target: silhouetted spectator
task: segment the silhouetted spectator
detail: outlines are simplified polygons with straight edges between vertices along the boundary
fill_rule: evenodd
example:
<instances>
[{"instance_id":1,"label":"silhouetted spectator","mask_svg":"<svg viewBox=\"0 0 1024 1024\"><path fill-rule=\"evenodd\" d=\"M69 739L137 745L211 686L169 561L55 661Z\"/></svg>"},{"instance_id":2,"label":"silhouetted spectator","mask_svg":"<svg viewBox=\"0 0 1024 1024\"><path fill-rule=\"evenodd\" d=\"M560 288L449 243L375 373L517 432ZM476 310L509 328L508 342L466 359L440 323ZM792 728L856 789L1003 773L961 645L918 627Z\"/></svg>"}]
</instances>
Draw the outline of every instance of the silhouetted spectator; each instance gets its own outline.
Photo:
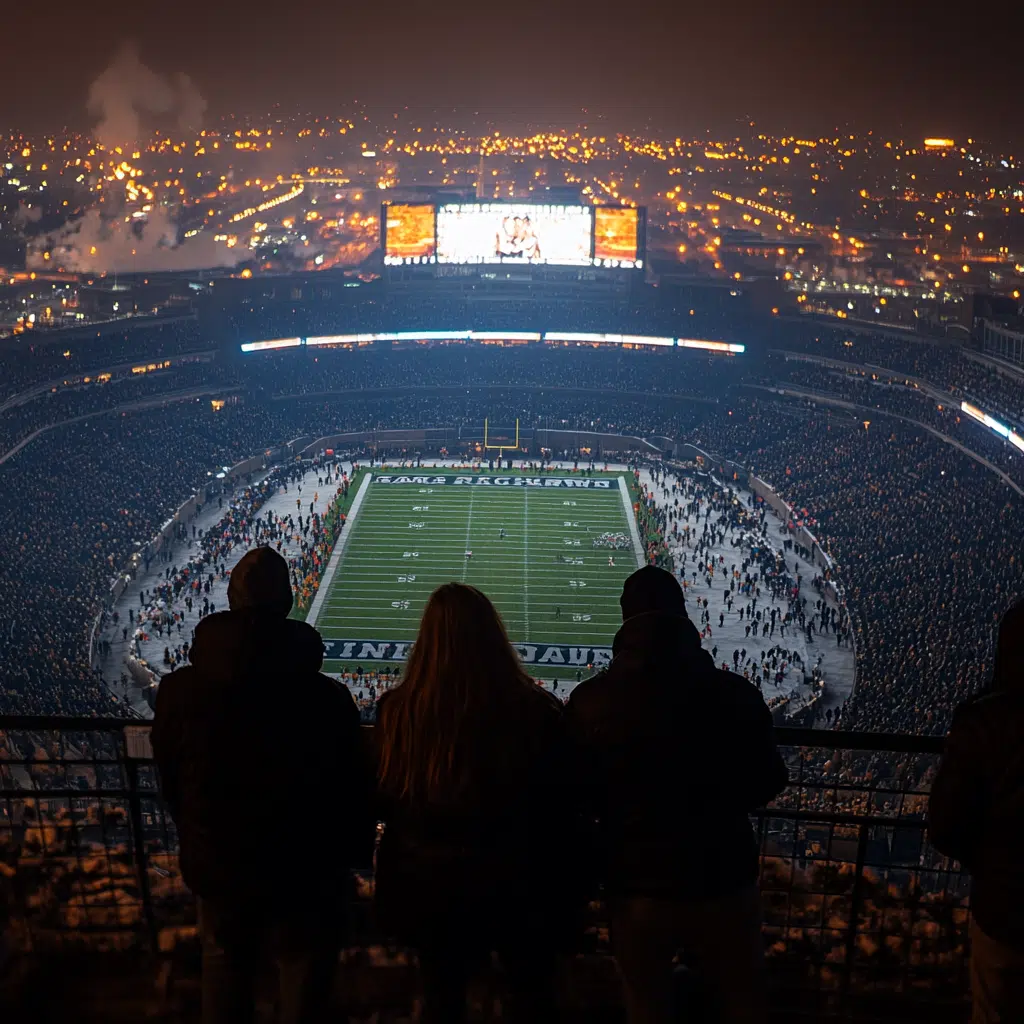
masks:
<instances>
[{"instance_id":1,"label":"silhouetted spectator","mask_svg":"<svg viewBox=\"0 0 1024 1024\"><path fill-rule=\"evenodd\" d=\"M203 957L203 1024L253 1021L255 972L265 956L277 967L281 1021L316 1021L326 1002L343 934L349 897L350 865L369 862L373 830L369 815L372 778L353 698L344 688L319 672L323 658L322 638L310 625L286 618L293 602L286 561L267 547L246 553L232 572L228 592L230 611L210 615L198 625L190 665L169 674L159 686L152 739L163 791L179 831L183 879L198 898Z\"/></svg>"},{"instance_id":2,"label":"silhouetted spectator","mask_svg":"<svg viewBox=\"0 0 1024 1024\"><path fill-rule=\"evenodd\" d=\"M525 675L493 604L476 588L451 582L435 590L427 605L401 685L382 696L378 710L379 782L385 828L378 854L376 899L380 925L419 954L424 1000L422 1021L455 1024L466 1019L466 987L473 974L495 950L505 967L511 991L505 1018L542 1023L553 1019L555 953L573 924L572 868L566 847L571 819L565 799L567 781L563 709L558 701ZM550 870L550 863L569 864L569 876Z\"/></svg>"},{"instance_id":3,"label":"silhouetted spectator","mask_svg":"<svg viewBox=\"0 0 1024 1024\"><path fill-rule=\"evenodd\" d=\"M765 1020L766 998L756 843L747 814L782 791L788 776L775 744L771 716L756 688L734 673L716 668L685 612L683 592L671 573L648 565L626 579L620 601L624 621L615 638L610 668L575 688L566 707L570 730L580 754L578 776L589 792L588 803L599 822L615 955L623 978L630 1022L644 1024L674 1020L671 961L681 946L696 958L706 981L719 1000L725 1021ZM729 730L730 742L724 751L715 725Z\"/></svg>"},{"instance_id":4,"label":"silhouetted spectator","mask_svg":"<svg viewBox=\"0 0 1024 1024\"><path fill-rule=\"evenodd\" d=\"M992 690L962 705L955 714L940 767L932 787L929 805L929 832L931 841L938 850L958 860L972 875L971 974L974 1024L1024 1020L1024 878L1020 864L1024 825L1024 679L1024 602L1019 602L1004 616L999 630Z\"/></svg>"}]
</instances>

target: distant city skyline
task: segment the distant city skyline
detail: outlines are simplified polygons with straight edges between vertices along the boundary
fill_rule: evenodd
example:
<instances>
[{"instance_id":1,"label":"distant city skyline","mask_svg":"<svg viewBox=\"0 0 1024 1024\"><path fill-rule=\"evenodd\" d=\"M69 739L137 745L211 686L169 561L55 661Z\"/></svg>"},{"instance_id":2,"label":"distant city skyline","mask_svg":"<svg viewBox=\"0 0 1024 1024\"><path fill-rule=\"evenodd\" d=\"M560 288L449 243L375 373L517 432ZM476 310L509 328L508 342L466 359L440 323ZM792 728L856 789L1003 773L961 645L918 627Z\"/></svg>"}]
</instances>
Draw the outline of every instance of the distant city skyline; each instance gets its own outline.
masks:
<instances>
[{"instance_id":1,"label":"distant city skyline","mask_svg":"<svg viewBox=\"0 0 1024 1024\"><path fill-rule=\"evenodd\" d=\"M972 135L1011 145L1024 137L1019 113L1017 43L1024 25L1021 6L1002 1L985 6L985 19L958 20L936 5L864 2L851 7L776 11L747 2L730 5L727 20L717 8L657 3L629 9L605 4L583 11L527 2L498 9L455 1L441 9L418 2L391 7L274 10L271 16L238 17L237 11L183 1L136 25L112 7L109 12L60 3L58 10L24 7L4 18L5 33L14 43L5 54L7 88L0 93L0 131L93 130L98 118L86 108L89 90L131 38L143 63L166 77L188 75L189 89L202 96L204 124L229 114L262 117L277 104L283 113L348 111L357 98L375 118L409 106L414 117L439 108L452 108L459 127L515 130L529 126L603 124L611 131L729 135L747 118L770 132L826 133L836 129L897 133L906 138Z\"/></svg>"}]
</instances>

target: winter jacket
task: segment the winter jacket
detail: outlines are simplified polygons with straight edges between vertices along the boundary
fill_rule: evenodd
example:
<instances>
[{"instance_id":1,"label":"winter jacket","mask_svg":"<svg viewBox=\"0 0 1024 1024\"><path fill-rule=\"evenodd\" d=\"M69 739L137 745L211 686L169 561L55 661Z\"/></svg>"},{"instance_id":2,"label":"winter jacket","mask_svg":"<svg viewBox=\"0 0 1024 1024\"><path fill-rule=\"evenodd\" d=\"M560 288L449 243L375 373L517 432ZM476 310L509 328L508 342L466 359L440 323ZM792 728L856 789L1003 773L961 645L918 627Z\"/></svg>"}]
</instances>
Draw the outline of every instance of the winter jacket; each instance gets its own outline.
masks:
<instances>
[{"instance_id":1,"label":"winter jacket","mask_svg":"<svg viewBox=\"0 0 1024 1024\"><path fill-rule=\"evenodd\" d=\"M939 851L957 859L972 875L971 907L976 923L989 937L1024 951L1024 876L1019 865L1024 842L1024 743L1024 646L1021 629L1024 624L1024 602L1011 609L1000 626L992 690L961 705L954 716L940 768L932 786L929 804L929 839Z\"/></svg>"},{"instance_id":2,"label":"winter jacket","mask_svg":"<svg viewBox=\"0 0 1024 1024\"><path fill-rule=\"evenodd\" d=\"M210 615L198 625L188 665L164 677L158 691L152 737L162 790L178 830L183 878L194 894L227 907L262 907L270 914L285 913L308 900L342 898L353 864L368 864L372 853L372 775L355 702L345 688L320 672L324 644L313 627L264 610L246 609Z\"/></svg>"},{"instance_id":3,"label":"winter jacket","mask_svg":"<svg viewBox=\"0 0 1024 1024\"><path fill-rule=\"evenodd\" d=\"M604 880L611 895L681 899L714 898L755 882L758 872L757 846L747 814L775 797L787 784L787 771L776 747L771 716L758 690L740 676L715 667L709 654L701 650L699 634L685 615L653 611L627 618L613 641L613 660L607 670L575 687L566 710L588 808L598 821Z\"/></svg>"}]
</instances>

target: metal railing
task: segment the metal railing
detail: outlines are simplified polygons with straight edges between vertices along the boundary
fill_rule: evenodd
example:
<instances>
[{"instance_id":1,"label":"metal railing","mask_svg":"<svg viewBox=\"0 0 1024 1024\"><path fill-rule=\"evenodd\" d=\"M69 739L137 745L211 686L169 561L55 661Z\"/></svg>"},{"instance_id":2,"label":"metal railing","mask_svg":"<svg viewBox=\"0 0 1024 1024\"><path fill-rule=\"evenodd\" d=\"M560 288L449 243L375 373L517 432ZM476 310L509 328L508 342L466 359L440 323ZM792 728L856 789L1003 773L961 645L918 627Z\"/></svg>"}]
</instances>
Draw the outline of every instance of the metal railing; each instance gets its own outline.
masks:
<instances>
[{"instance_id":1,"label":"metal railing","mask_svg":"<svg viewBox=\"0 0 1024 1024\"><path fill-rule=\"evenodd\" d=\"M790 785L775 803L751 816L759 840L766 946L775 987L796 1015L825 1016L857 999L960 1004L966 991L966 938L969 910L967 875L928 845L926 830L927 793L938 762L940 739L782 728L776 730L790 771ZM36 957L70 949L167 951L194 932L193 903L179 875L177 833L160 796L146 724L121 720L0 717L0 953ZM355 942L371 945L379 941L368 924ZM600 908L596 908L591 936L605 936ZM716 837L702 834L694 822L694 842L714 844ZM723 732L722 758L728 757L728 734Z\"/></svg>"}]
</instances>

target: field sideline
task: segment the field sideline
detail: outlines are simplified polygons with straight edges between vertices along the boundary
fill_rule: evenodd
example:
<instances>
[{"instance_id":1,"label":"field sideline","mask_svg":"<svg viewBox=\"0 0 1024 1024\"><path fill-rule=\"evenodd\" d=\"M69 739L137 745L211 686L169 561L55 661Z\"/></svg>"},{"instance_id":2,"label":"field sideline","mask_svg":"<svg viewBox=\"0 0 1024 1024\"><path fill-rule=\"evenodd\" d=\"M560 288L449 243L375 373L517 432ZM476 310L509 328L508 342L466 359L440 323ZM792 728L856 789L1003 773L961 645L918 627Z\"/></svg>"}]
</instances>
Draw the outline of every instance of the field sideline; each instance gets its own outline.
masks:
<instances>
[{"instance_id":1,"label":"field sideline","mask_svg":"<svg viewBox=\"0 0 1024 1024\"><path fill-rule=\"evenodd\" d=\"M386 658L388 668L414 638L426 597L440 584L454 579L479 587L495 602L532 675L569 677L604 656L621 621L618 600L623 580L636 568L640 559L624 472L583 476L555 470L541 476L544 486L512 486L522 474L488 472L463 475L460 487L455 471L416 471L402 477L393 472L374 473L367 483L357 512L346 527L347 536L314 619L329 649L325 669L333 671ZM593 543L604 533L624 536L627 548L612 549Z\"/></svg>"}]
</instances>

